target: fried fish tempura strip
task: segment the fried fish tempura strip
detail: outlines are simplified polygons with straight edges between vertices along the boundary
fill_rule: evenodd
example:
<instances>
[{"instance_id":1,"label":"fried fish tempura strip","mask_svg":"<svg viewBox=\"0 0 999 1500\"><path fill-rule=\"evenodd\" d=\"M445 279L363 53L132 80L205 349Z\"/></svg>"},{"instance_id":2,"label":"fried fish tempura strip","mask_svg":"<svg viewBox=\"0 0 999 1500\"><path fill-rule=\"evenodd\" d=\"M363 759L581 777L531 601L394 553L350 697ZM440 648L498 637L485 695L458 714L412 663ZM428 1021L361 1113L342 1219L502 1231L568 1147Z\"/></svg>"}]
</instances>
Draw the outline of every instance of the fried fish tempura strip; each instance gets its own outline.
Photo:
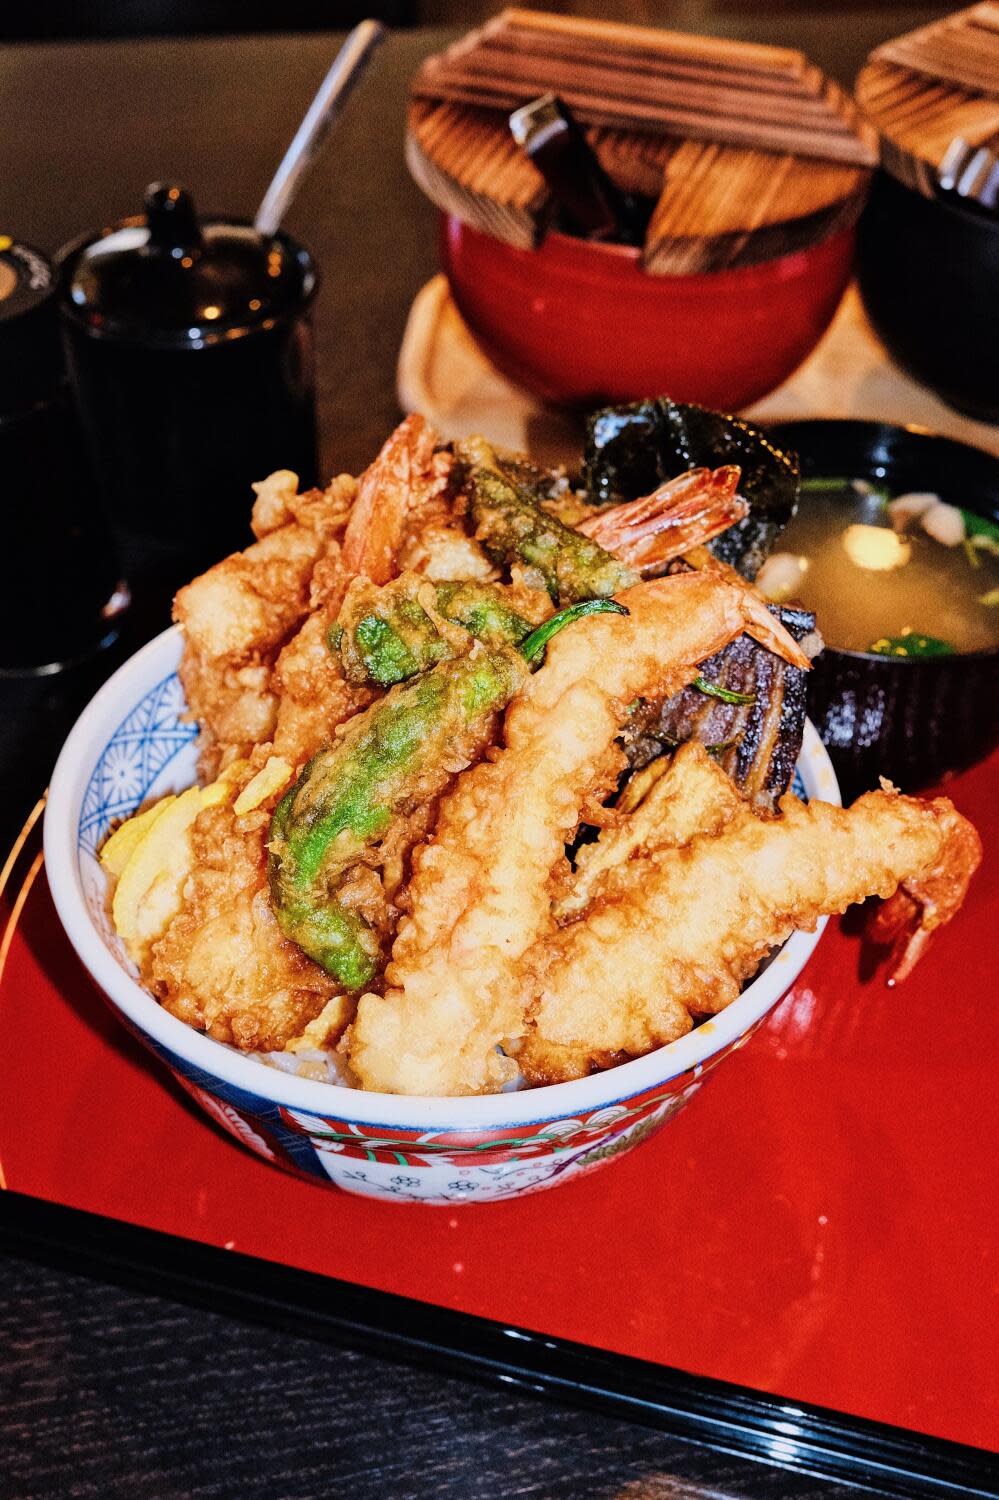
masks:
<instances>
[{"instance_id":1,"label":"fried fish tempura strip","mask_svg":"<svg viewBox=\"0 0 999 1500\"><path fill-rule=\"evenodd\" d=\"M638 776L655 773L650 786L623 821L602 831L597 841L581 848L577 860L577 873L568 892L552 909L559 922L581 913L618 872L624 873L631 862L658 849L686 844L698 833L716 833L745 810L745 802L728 776L697 742L690 742L679 749L672 761L655 762Z\"/></svg>"},{"instance_id":2,"label":"fried fish tempura strip","mask_svg":"<svg viewBox=\"0 0 999 1500\"><path fill-rule=\"evenodd\" d=\"M362 997L350 1039L351 1065L366 1088L405 1093L455 1095L495 1091L515 1068L495 1051L497 1044L522 1033L523 1011L511 980L517 960L551 925L551 880L587 806L607 795L623 763L615 741L627 704L639 694L676 692L694 677L699 663L744 630L761 633L772 648L807 666L799 649L750 590L705 575L689 574L636 585L619 598L631 613L590 617L551 642L545 666L525 685L506 712L505 746L493 760L464 773L443 805L434 839L416 854L409 892L411 917L402 923L386 973L387 993Z\"/></svg>"},{"instance_id":3,"label":"fried fish tempura strip","mask_svg":"<svg viewBox=\"0 0 999 1500\"><path fill-rule=\"evenodd\" d=\"M718 836L737 821L753 816L753 810L717 762L695 741L682 745L671 760L655 762L631 780L617 805L627 802L635 782L647 777L647 784L641 789L625 822L603 832L598 841L580 851L578 876L567 897L553 909L559 919L582 912L597 894L600 899L619 894L645 878L648 853L687 845L698 835ZM597 1054L549 1040L544 1043L544 1065L551 1074L566 1079L584 1076L596 1066L609 1067L627 1059L616 1053ZM689 1028L689 1021L677 1016L681 1034ZM536 1068L541 1059L528 1057Z\"/></svg>"},{"instance_id":4,"label":"fried fish tempura strip","mask_svg":"<svg viewBox=\"0 0 999 1500\"><path fill-rule=\"evenodd\" d=\"M231 798L202 810L193 828L194 869L185 886L182 907L143 965L143 977L168 1011L208 1035L246 1050L279 1050L325 1010L335 1036L352 1016L353 1004L340 987L283 935L271 909L267 884L265 843L278 791L243 817L237 816ZM266 758L266 750L259 750L233 782L239 790L249 782Z\"/></svg>"},{"instance_id":5,"label":"fried fish tempura strip","mask_svg":"<svg viewBox=\"0 0 999 1500\"><path fill-rule=\"evenodd\" d=\"M317 564L336 548L335 536L342 531L357 482L345 475L338 478L325 490L298 496L296 475L282 470L259 485L253 525L260 539L242 552L226 558L177 592L173 614L184 635L184 653L179 671L190 711L202 727L202 772L210 780L222 762L248 754L254 745L272 739L278 701L271 685L271 670L278 652L312 608L311 583Z\"/></svg>"},{"instance_id":6,"label":"fried fish tempura strip","mask_svg":"<svg viewBox=\"0 0 999 1500\"><path fill-rule=\"evenodd\" d=\"M884 790L866 794L847 811L817 801L805 806L792 796L784 798L779 819L744 817L719 837L698 836L687 847L653 853L629 888L596 903L588 916L543 941L525 961L525 1001L534 1023L517 1057L524 1075L533 1083L555 1083L599 1067L607 1057L638 1056L689 1031L692 1014L715 1013L731 1002L765 956L798 928L811 928L820 915L836 913L871 896L890 897L902 883L924 884L946 868L948 880L935 879L935 890L947 893L927 917L936 926L957 911L981 854L977 834L947 799L924 802Z\"/></svg>"}]
</instances>

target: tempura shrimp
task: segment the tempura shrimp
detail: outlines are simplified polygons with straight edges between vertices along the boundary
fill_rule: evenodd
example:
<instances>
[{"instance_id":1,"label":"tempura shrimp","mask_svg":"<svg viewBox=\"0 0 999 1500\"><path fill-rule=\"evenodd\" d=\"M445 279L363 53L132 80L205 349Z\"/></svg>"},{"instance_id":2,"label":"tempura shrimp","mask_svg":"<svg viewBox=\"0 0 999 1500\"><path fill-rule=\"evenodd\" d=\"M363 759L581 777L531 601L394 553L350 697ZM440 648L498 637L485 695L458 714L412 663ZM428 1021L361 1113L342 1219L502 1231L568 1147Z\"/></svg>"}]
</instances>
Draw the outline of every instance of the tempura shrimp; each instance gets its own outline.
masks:
<instances>
[{"instance_id":1,"label":"tempura shrimp","mask_svg":"<svg viewBox=\"0 0 999 1500\"><path fill-rule=\"evenodd\" d=\"M645 574L664 571L669 562L690 547L701 546L748 514L748 506L735 492L741 472L736 466L693 470L665 483L648 496L595 513L583 504L565 521L521 483L512 465L505 467L486 440L475 436L454 445L476 538L494 563L523 569L558 603L614 595L634 585Z\"/></svg>"},{"instance_id":2,"label":"tempura shrimp","mask_svg":"<svg viewBox=\"0 0 999 1500\"><path fill-rule=\"evenodd\" d=\"M779 818L758 818L747 808L718 835L700 834L687 847L657 850L628 869L618 888L605 890L584 918L541 940L525 958L522 1000L529 1018L528 1034L517 1060L530 1083L557 1083L672 1041L690 1029L694 1016L716 1013L734 1000L766 955L799 928L812 928L820 915L835 913L871 896L892 897L901 883L935 894L924 918L926 934L958 910L982 851L976 832L946 798L926 803L885 789L864 795L849 809L784 797Z\"/></svg>"},{"instance_id":3,"label":"tempura shrimp","mask_svg":"<svg viewBox=\"0 0 999 1500\"><path fill-rule=\"evenodd\" d=\"M740 473L738 466L729 465L713 470L698 467L669 480L647 496L600 511L578 522L575 528L624 561L644 576L665 567L670 561L695 546L702 546L749 514L748 503L736 494Z\"/></svg>"},{"instance_id":4,"label":"tempura shrimp","mask_svg":"<svg viewBox=\"0 0 999 1500\"><path fill-rule=\"evenodd\" d=\"M447 487L451 461L449 455L439 449L440 437L421 415L411 414L399 424L361 478L356 499L344 536L342 558L347 577L364 576L377 585L388 581L398 570L398 557L409 524L444 520L447 508L440 500Z\"/></svg>"},{"instance_id":5,"label":"tempura shrimp","mask_svg":"<svg viewBox=\"0 0 999 1500\"><path fill-rule=\"evenodd\" d=\"M524 1015L510 978L521 955L551 926L552 879L564 864L564 849L584 816L593 817L615 782L624 758L614 743L628 703L641 694L671 695L692 680L700 663L746 629L796 665L807 668L808 660L753 592L706 575L693 573L636 585L619 596L630 615L592 616L552 642L545 665L520 691L505 716L505 748L462 776L442 808L435 836L414 856L409 916L401 925L388 969L385 995L364 994L350 1038L351 1064L365 1087L397 1092L453 1095L497 1090L516 1066L496 1053L497 1045L522 1033Z\"/></svg>"}]
</instances>

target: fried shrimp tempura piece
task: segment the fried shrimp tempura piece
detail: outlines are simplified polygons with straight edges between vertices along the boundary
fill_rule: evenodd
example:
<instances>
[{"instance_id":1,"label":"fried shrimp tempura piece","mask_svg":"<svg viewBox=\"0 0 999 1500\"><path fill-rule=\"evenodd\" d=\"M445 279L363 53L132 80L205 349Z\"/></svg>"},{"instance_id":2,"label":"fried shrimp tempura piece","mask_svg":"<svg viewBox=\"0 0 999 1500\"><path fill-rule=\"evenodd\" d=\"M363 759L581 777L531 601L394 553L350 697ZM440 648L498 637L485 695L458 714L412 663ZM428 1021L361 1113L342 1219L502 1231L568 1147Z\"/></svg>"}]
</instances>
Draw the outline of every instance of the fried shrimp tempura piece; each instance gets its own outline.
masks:
<instances>
[{"instance_id":1,"label":"fried shrimp tempura piece","mask_svg":"<svg viewBox=\"0 0 999 1500\"><path fill-rule=\"evenodd\" d=\"M383 584L397 575L403 550L412 550L422 535L434 535L451 511L447 493L451 456L438 450L439 437L421 416L409 416L396 428L358 484L356 500L340 548L317 564L309 593L311 613L277 658L271 686L277 701L273 737L276 751L300 765L313 756L343 722L370 705L376 695L368 687L352 685L345 679L339 656L329 648L328 636L350 585L362 579Z\"/></svg>"},{"instance_id":2,"label":"fried shrimp tempura piece","mask_svg":"<svg viewBox=\"0 0 999 1500\"><path fill-rule=\"evenodd\" d=\"M613 1058L637 1057L689 1031L693 1015L716 1013L732 1001L766 955L798 928L812 928L819 915L836 913L873 895L890 898L900 885L936 889L937 901L926 917L931 928L950 918L959 907L981 854L977 833L946 798L927 803L885 789L864 795L849 809L784 797L779 818L763 820L748 811L719 835L700 834L684 847L653 852L622 890L598 898L585 918L542 940L524 960L521 995L532 1023L517 1060L531 1083L552 1083L583 1075Z\"/></svg>"},{"instance_id":3,"label":"fried shrimp tempura piece","mask_svg":"<svg viewBox=\"0 0 999 1500\"><path fill-rule=\"evenodd\" d=\"M755 812L724 771L698 742L687 742L671 758L652 763L629 782L616 806L629 812L624 822L603 831L598 841L580 851L576 878L567 896L552 909L561 921L590 907L595 894L603 900L642 883L647 869L647 856L655 851L683 847L699 835L717 836ZM545 1040L543 1062L549 1074L567 1079L585 1075L595 1067L610 1067L627 1059L619 1053L591 1053L579 1047ZM678 1036L690 1028L689 1018L677 1014ZM538 1067L539 1061L528 1048L525 1065Z\"/></svg>"},{"instance_id":4,"label":"fried shrimp tempura piece","mask_svg":"<svg viewBox=\"0 0 999 1500\"><path fill-rule=\"evenodd\" d=\"M329 976L283 936L271 908L267 883L265 841L278 791L244 817L237 816L231 799L201 811L193 828L194 870L185 885L181 910L151 949L142 976L167 1010L198 1030L245 1050L278 1051L330 1006L327 1018L335 1038L352 1015L352 1003ZM269 755L269 747L261 747L234 782L235 790L248 783Z\"/></svg>"},{"instance_id":5,"label":"fried shrimp tempura piece","mask_svg":"<svg viewBox=\"0 0 999 1500\"><path fill-rule=\"evenodd\" d=\"M443 804L435 835L415 856L409 894L411 916L400 925L382 995L363 995L350 1036L351 1065L365 1087L403 1093L454 1095L496 1091L516 1067L496 1052L497 1044L522 1034L524 1013L511 978L520 956L551 926L552 882L583 814L611 791L624 760L614 741L629 702L641 693L673 693L694 678L699 663L747 628L798 664L808 665L800 650L751 591L708 576L689 574L636 585L619 598L631 613L583 619L550 643L545 664L513 699L504 724L505 747L492 760L464 773Z\"/></svg>"},{"instance_id":6,"label":"fried shrimp tempura piece","mask_svg":"<svg viewBox=\"0 0 999 1500\"><path fill-rule=\"evenodd\" d=\"M974 826L960 818L948 843L946 857L937 864L904 880L894 894L874 911L867 927L868 936L876 943L892 945L888 968L890 986L898 984L908 976L924 952L935 929L951 919L963 901L969 877L980 862L982 851L981 841ZM884 790L890 790L889 783L883 783Z\"/></svg>"},{"instance_id":7,"label":"fried shrimp tempura piece","mask_svg":"<svg viewBox=\"0 0 999 1500\"><path fill-rule=\"evenodd\" d=\"M702 468L689 470L665 482L646 497L628 501L588 516L574 524L578 530L626 561L645 577L657 570L663 572L666 564L692 546L701 546L748 515L749 504L735 493L742 473L737 466L729 465L713 470Z\"/></svg>"},{"instance_id":8,"label":"fried shrimp tempura piece","mask_svg":"<svg viewBox=\"0 0 999 1500\"><path fill-rule=\"evenodd\" d=\"M378 585L387 582L397 572L397 558L410 530L447 520L450 511L445 496L451 472L451 456L439 450L440 437L421 415L411 414L398 425L360 480L357 497L343 541L343 562L348 577L365 576Z\"/></svg>"}]
</instances>

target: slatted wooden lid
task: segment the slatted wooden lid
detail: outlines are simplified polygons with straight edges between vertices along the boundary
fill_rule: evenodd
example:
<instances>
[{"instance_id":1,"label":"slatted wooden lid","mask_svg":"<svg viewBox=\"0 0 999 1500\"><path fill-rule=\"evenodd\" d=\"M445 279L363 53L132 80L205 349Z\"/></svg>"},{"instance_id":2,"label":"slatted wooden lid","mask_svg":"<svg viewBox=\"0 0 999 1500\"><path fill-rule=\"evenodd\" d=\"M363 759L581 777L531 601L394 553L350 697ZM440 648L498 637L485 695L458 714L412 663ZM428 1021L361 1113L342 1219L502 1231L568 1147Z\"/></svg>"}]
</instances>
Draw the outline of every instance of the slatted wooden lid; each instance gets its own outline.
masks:
<instances>
[{"instance_id":1,"label":"slatted wooden lid","mask_svg":"<svg viewBox=\"0 0 999 1500\"><path fill-rule=\"evenodd\" d=\"M507 9L443 53L427 59L412 82L417 97L490 106L508 111L545 92L555 91L585 123L809 156L863 166L874 164L873 145L850 98L797 51L520 9Z\"/></svg>"},{"instance_id":2,"label":"slatted wooden lid","mask_svg":"<svg viewBox=\"0 0 999 1500\"><path fill-rule=\"evenodd\" d=\"M875 155L874 138L849 99L799 52L538 12L509 9L444 53L426 60L413 82L406 153L415 178L434 201L471 224L523 248L535 243L548 208L548 192L540 175L509 134L509 110L553 89L574 109L604 167L621 187L657 200L643 253L644 268L655 274L681 274L746 264L798 249L850 222L860 212Z\"/></svg>"},{"instance_id":3,"label":"slatted wooden lid","mask_svg":"<svg viewBox=\"0 0 999 1500\"><path fill-rule=\"evenodd\" d=\"M881 155L884 166L909 187L933 195L937 171L946 150L955 137L962 137L970 146L999 145L999 4L989 0L889 42L875 50L858 78L856 91L859 104L881 133Z\"/></svg>"}]
</instances>

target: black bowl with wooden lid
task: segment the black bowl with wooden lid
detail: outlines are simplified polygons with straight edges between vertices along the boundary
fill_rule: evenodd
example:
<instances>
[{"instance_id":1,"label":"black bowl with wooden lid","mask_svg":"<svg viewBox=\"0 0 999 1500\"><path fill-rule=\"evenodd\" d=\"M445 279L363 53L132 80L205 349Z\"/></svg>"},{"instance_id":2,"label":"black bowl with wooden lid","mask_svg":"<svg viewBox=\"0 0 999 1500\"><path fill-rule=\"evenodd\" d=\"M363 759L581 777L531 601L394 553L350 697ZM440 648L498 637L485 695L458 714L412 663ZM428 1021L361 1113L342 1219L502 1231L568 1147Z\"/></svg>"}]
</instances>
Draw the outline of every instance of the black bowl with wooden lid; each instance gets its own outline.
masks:
<instances>
[{"instance_id":1,"label":"black bowl with wooden lid","mask_svg":"<svg viewBox=\"0 0 999 1500\"><path fill-rule=\"evenodd\" d=\"M978 420L999 423L999 214L989 215L956 201L926 197L881 170L877 175L859 225L857 281L869 320L897 362L951 406Z\"/></svg>"},{"instance_id":2,"label":"black bowl with wooden lid","mask_svg":"<svg viewBox=\"0 0 999 1500\"><path fill-rule=\"evenodd\" d=\"M895 360L952 406L982 421L999 422L999 32L982 13L987 7L975 6L882 44L871 55L856 81L856 100L878 132L881 166L860 224L857 280L868 316Z\"/></svg>"}]
</instances>

